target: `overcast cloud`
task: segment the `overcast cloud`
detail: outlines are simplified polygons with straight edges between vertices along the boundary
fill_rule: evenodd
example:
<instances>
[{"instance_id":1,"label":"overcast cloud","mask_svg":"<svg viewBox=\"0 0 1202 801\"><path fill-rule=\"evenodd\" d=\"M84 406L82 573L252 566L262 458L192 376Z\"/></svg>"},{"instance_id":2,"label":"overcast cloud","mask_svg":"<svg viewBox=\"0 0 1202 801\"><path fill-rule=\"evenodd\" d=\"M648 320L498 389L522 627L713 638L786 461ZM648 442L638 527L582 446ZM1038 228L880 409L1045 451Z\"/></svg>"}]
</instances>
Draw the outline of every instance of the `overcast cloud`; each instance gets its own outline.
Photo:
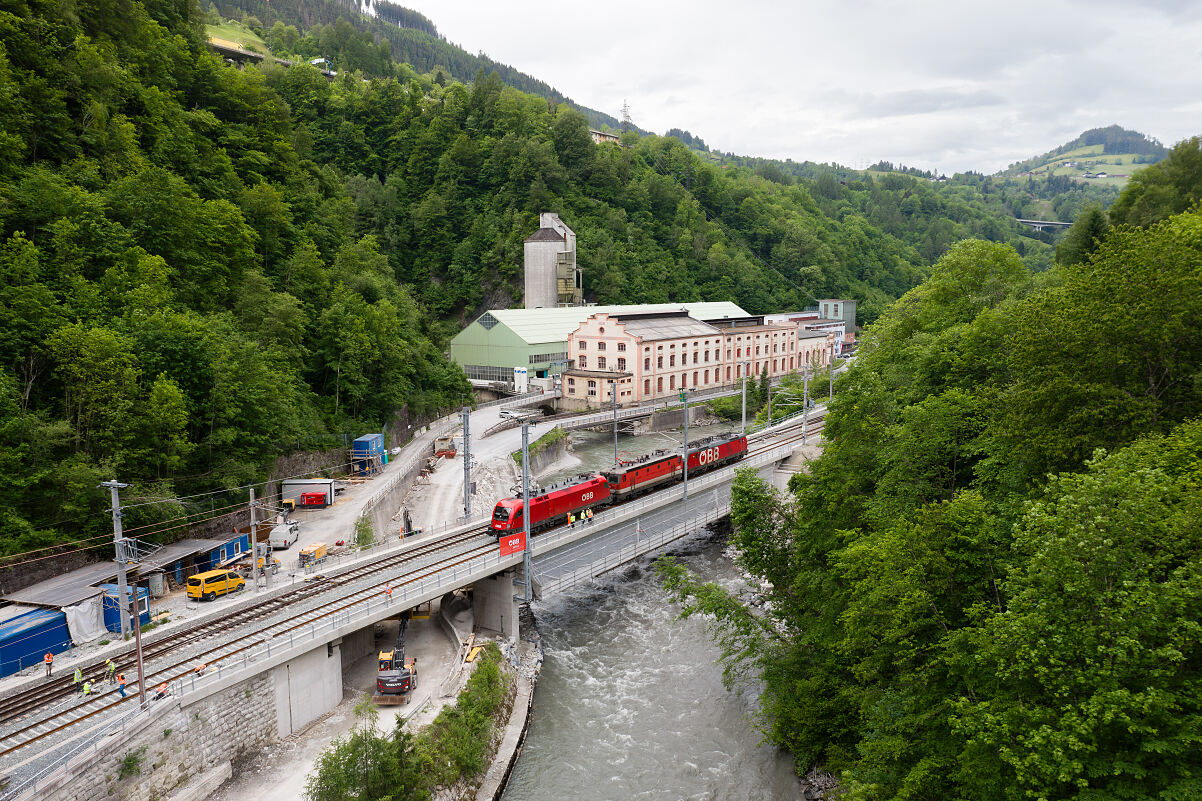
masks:
<instances>
[{"instance_id":1,"label":"overcast cloud","mask_svg":"<svg viewBox=\"0 0 1202 801\"><path fill-rule=\"evenodd\" d=\"M740 154L865 166L881 159L929 169L995 171L1058 146L1090 128L1118 123L1171 143L1202 132L1202 3L1189 0L1061 0L992 2L921 0L906 3L858 0L781 3L698 0L689 3L624 0L554 3L525 0L396 0L428 16L448 40L542 79L580 104L618 116L625 99L638 126L661 133L672 127L687 129L715 148Z\"/></svg>"}]
</instances>

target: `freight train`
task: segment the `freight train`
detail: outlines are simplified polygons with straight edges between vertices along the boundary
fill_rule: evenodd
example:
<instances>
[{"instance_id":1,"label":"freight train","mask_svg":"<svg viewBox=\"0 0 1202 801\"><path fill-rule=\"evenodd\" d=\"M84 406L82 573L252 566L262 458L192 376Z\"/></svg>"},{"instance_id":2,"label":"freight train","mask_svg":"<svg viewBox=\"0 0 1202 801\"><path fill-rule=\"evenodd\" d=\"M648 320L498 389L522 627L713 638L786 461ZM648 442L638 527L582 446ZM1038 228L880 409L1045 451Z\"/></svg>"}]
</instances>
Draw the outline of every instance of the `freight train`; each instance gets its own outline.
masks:
<instances>
[{"instance_id":1,"label":"freight train","mask_svg":"<svg viewBox=\"0 0 1202 801\"><path fill-rule=\"evenodd\" d=\"M594 474L585 474L530 493L531 533L567 522L570 514L579 517L581 512L622 502L683 480L683 463L680 455L661 449L634 460L621 462L616 469ZM709 438L689 445L688 472L691 477L742 459L747 453L747 437L726 435ZM491 522L492 533L499 538L505 533L524 529L522 497L511 497L498 501Z\"/></svg>"}]
</instances>

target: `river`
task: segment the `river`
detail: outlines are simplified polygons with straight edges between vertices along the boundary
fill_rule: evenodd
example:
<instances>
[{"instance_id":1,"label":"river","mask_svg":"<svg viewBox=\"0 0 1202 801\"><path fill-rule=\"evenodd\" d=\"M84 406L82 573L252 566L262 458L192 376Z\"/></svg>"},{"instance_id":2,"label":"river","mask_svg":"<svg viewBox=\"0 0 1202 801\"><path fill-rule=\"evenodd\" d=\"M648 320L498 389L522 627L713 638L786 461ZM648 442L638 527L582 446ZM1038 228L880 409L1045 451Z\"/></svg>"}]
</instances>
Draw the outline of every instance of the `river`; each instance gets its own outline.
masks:
<instances>
[{"instance_id":1,"label":"river","mask_svg":"<svg viewBox=\"0 0 1202 801\"><path fill-rule=\"evenodd\" d=\"M748 692L729 692L722 686L717 650L702 619L678 620L676 607L668 602L648 562L595 586L535 607L547 655L536 692L528 739L503 797L504 801L647 799L657 801L679 801L683 799L766 800L799 798L800 786L787 753L761 743L761 737L751 721L756 699ZM682 548L684 560L702 576L732 587L739 581L733 568L721 554L721 544L710 539L693 551Z\"/></svg>"},{"instance_id":2,"label":"river","mask_svg":"<svg viewBox=\"0 0 1202 801\"><path fill-rule=\"evenodd\" d=\"M717 649L700 617L682 621L660 587L648 560L621 573L534 607L546 650L527 741L503 797L504 801L559 801L567 797L575 801L712 799L764 801L799 798L800 786L788 754L764 744L751 719L756 704L753 693L727 691L722 684ZM681 557L703 577L734 588L740 580L715 537L702 534L677 547ZM588 470L600 456L602 435L573 435L574 449ZM618 446L637 450L630 439Z\"/></svg>"}]
</instances>

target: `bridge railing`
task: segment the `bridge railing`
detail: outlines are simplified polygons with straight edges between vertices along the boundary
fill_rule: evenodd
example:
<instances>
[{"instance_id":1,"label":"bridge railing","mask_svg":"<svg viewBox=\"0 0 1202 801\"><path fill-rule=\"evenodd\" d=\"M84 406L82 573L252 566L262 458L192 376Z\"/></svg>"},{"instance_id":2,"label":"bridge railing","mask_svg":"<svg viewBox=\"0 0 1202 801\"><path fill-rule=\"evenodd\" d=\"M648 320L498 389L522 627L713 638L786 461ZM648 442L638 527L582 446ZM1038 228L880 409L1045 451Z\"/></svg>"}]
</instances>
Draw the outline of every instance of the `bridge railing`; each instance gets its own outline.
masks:
<instances>
[{"instance_id":1,"label":"bridge railing","mask_svg":"<svg viewBox=\"0 0 1202 801\"><path fill-rule=\"evenodd\" d=\"M640 531L635 542L624 546L588 564L559 575L548 581L539 581L536 576L535 582L542 596L560 592L663 548L671 543L729 515L729 501L686 522L650 533Z\"/></svg>"}]
</instances>

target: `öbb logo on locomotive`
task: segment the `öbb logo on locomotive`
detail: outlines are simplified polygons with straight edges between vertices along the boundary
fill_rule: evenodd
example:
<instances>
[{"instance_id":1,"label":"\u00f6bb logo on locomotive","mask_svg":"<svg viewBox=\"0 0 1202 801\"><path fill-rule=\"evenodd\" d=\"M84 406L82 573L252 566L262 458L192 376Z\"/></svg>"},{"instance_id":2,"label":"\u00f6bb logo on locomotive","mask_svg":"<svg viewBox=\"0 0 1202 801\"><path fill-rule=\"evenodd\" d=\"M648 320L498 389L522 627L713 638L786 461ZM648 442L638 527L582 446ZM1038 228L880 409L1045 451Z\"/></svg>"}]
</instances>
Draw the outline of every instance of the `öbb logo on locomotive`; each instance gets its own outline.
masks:
<instances>
[{"instance_id":1,"label":"\u00f6bb logo on locomotive","mask_svg":"<svg viewBox=\"0 0 1202 801\"><path fill-rule=\"evenodd\" d=\"M586 510L623 502L681 481L684 476L684 463L680 455L664 451L658 451L637 459L621 463L616 469L594 474L584 474L530 494L530 524L532 533L566 523L569 516ZM688 455L688 471L690 476L697 475L741 459L747 454L747 437L726 435L691 444ZM499 540L503 533L522 530L525 526L523 503L521 497L509 497L497 502L490 526Z\"/></svg>"}]
</instances>

